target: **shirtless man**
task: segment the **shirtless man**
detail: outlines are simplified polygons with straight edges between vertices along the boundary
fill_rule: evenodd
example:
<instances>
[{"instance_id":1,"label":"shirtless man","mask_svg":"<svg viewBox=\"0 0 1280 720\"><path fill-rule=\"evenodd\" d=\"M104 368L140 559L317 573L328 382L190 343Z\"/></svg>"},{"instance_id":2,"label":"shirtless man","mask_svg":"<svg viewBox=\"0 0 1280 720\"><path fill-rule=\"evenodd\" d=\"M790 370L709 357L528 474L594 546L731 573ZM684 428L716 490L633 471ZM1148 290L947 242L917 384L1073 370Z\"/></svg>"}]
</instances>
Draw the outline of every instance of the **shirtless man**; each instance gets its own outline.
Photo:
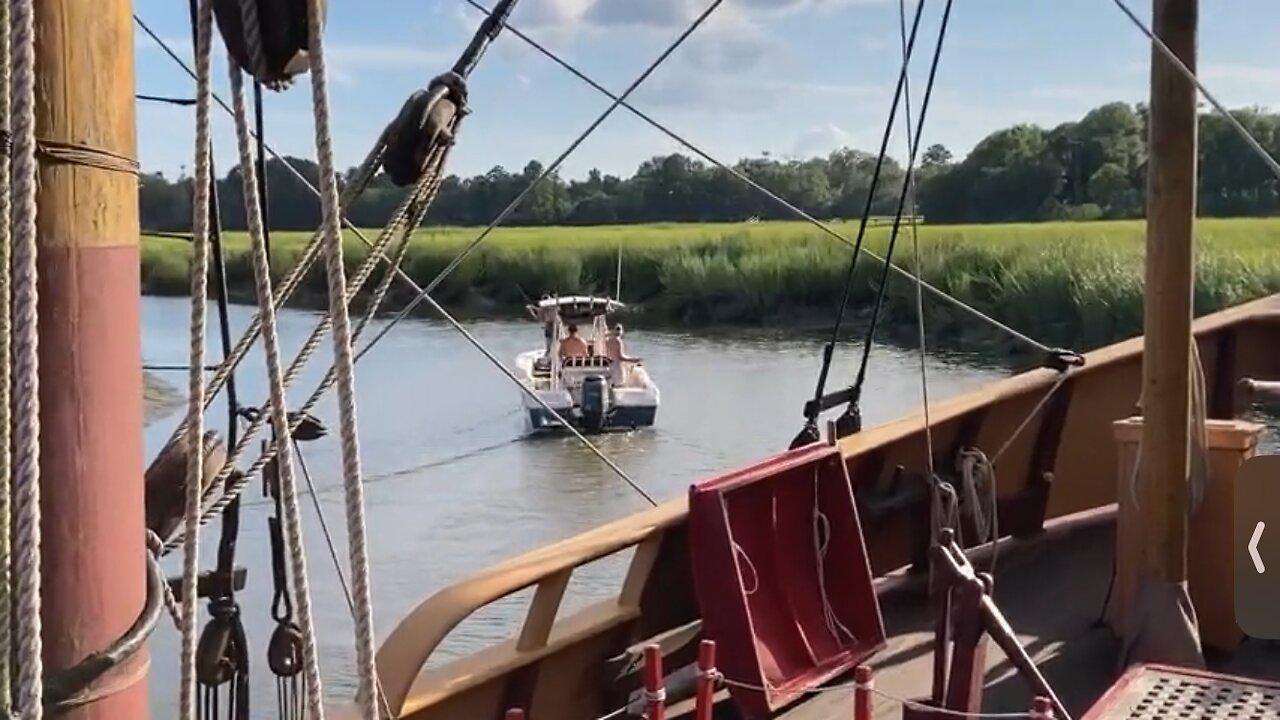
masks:
<instances>
[{"instance_id":1,"label":"shirtless man","mask_svg":"<svg viewBox=\"0 0 1280 720\"><path fill-rule=\"evenodd\" d=\"M625 378L625 363L639 362L639 358L626 355L623 339L624 329L621 324L617 324L607 337L605 344L605 353L611 362L611 368L615 384L621 384Z\"/></svg>"},{"instance_id":2,"label":"shirtless man","mask_svg":"<svg viewBox=\"0 0 1280 720\"><path fill-rule=\"evenodd\" d=\"M569 324L567 328L568 336L561 341L559 347L559 355L562 360L571 357L584 357L588 355L587 343L578 335L578 329L576 324Z\"/></svg>"}]
</instances>

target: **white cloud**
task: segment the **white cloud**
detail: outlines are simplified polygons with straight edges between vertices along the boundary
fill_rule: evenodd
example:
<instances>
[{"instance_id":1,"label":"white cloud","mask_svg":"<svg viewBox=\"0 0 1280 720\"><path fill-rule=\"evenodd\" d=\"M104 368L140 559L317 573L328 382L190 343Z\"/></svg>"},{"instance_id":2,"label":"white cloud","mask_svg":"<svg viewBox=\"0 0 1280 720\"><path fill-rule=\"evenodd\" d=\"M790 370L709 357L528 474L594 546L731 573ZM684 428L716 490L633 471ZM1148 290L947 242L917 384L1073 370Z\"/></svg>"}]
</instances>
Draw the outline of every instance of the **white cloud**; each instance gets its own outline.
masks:
<instances>
[{"instance_id":1,"label":"white cloud","mask_svg":"<svg viewBox=\"0 0 1280 720\"><path fill-rule=\"evenodd\" d=\"M851 147L855 144L852 135L844 129L833 124L826 124L810 128L802 133L795 141L789 153L796 157L805 159L828 154L833 150L842 147Z\"/></svg>"}]
</instances>

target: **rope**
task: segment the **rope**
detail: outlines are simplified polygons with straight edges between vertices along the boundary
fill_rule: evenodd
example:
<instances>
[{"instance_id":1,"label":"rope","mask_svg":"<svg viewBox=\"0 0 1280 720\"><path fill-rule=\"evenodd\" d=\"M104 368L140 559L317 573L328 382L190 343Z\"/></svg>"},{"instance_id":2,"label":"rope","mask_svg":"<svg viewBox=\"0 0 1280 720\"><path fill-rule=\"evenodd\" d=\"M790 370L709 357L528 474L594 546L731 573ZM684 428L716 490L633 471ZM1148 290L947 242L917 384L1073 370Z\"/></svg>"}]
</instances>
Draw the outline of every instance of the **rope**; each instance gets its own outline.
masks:
<instances>
[{"instance_id":1,"label":"rope","mask_svg":"<svg viewBox=\"0 0 1280 720\"><path fill-rule=\"evenodd\" d=\"M833 239L853 248L855 243L824 222L771 191L741 171L711 155L687 139L624 100L618 103L634 115L705 161L719 168ZM890 262L891 271L906 279L920 282L923 289L934 297L1040 352L1051 353L1053 349L1014 329ZM507 24L506 30L555 63L606 97L615 100L619 99L612 92L514 26ZM871 250L862 247L861 253L884 265L887 260ZM489 10L475 0L463 0L479 11L489 14Z\"/></svg>"},{"instance_id":2,"label":"rope","mask_svg":"<svg viewBox=\"0 0 1280 720\"><path fill-rule=\"evenodd\" d=\"M915 132L910 144L905 181L899 197L889 241L886 251L886 262L882 272L870 323L865 336L859 369L854 384L854 398L849 410L854 410L857 399L864 384L874 337L882 311L887 289L890 266L888 261L892 259L900 228L908 191L913 185L913 179L920 142L950 21L953 0L947 0L944 9Z\"/></svg>"},{"instance_id":3,"label":"rope","mask_svg":"<svg viewBox=\"0 0 1280 720\"><path fill-rule=\"evenodd\" d=\"M185 482L183 567L180 621L181 650L180 665L179 716L181 720L197 720L197 703L196 650L197 644L199 548L197 532L204 476L204 398L205 330L207 311L207 290L212 150L210 112L213 16L212 0L199 0L197 5L195 52L197 69L195 150L193 188L193 253L190 274L190 328L188 409L186 423L187 472Z\"/></svg>"},{"instance_id":4,"label":"rope","mask_svg":"<svg viewBox=\"0 0 1280 720\"><path fill-rule=\"evenodd\" d=\"M819 468L815 467L813 473L813 488L814 496L812 512L813 516L813 535L817 578L823 609L825 623L834 640L839 644L843 642L840 631L854 643L858 643L858 638L839 618L834 609L827 591L825 576L825 562L831 537L831 528L829 519L820 509L820 477Z\"/></svg>"},{"instance_id":5,"label":"rope","mask_svg":"<svg viewBox=\"0 0 1280 720\"><path fill-rule=\"evenodd\" d=\"M430 201L438 190L442 178L438 172L432 181L425 185L426 199L421 199L422 206L415 206L415 193L408 194L374 247L379 253L397 232L408 232L420 222ZM224 510L242 491L249 481L276 455L277 449L273 446L231 483L223 495L204 512L201 523L206 523ZM284 385L286 390L300 374L303 367L318 347L332 320L325 314L284 374ZM267 414L261 411L251 420L244 434L232 450L215 480L216 484L226 482L251 441L266 420ZM358 337L367 323L381 306L389 289L389 278L384 278L368 307L354 335ZM309 412L336 379L334 369L330 367L325 377L301 408L302 413ZM371 255L361 266L348 291L348 302L355 296L355 292L367 281L377 263ZM290 434L303 420L300 414L289 426ZM403 258L408 244L402 246L395 262L397 266ZM172 547L177 538L168 540L167 547ZM265 409L269 410L272 404L269 399ZM411 215L413 223L407 222Z\"/></svg>"},{"instance_id":6,"label":"rope","mask_svg":"<svg viewBox=\"0 0 1280 720\"><path fill-rule=\"evenodd\" d=\"M101 169L135 176L140 173L140 165L136 159L105 149L78 143L36 138L36 156L53 164L70 164ZM5 155L12 152L12 139L7 131L0 131L0 147Z\"/></svg>"},{"instance_id":7,"label":"rope","mask_svg":"<svg viewBox=\"0 0 1280 720\"><path fill-rule=\"evenodd\" d=\"M909 110L909 97L908 80L910 59L913 53L925 4L923 0L917 4L909 40L903 36L903 55L893 98L882 135L880 146L860 220L853 252L848 263L830 341L824 348L823 358L816 385L811 409L807 413L806 436L811 436L816 430L816 420L821 413L819 403L823 397L835 349L839 339L855 277L855 272L866 234L897 114L898 108L907 93L907 106ZM910 117L908 113L908 150L911 150L910 131Z\"/></svg>"},{"instance_id":8,"label":"rope","mask_svg":"<svg viewBox=\"0 0 1280 720\"><path fill-rule=\"evenodd\" d=\"M229 380L234 370L245 357L262 330L263 322L263 312L261 307L251 320L248 327L227 358L218 367L213 377L208 380L208 395L205 399L205 409L209 407L218 393ZM316 232L310 242L280 287L276 288L272 297L273 312L280 310L296 290L318 257L320 250L320 233ZM386 131L360 167L355 181L344 199L348 202L353 201L368 184L373 175L380 160ZM185 422L173 431L172 439L180 436L186 430Z\"/></svg>"},{"instance_id":9,"label":"rope","mask_svg":"<svg viewBox=\"0 0 1280 720\"><path fill-rule=\"evenodd\" d=\"M359 354L363 355L395 326L411 314L439 285L450 274L512 213L516 210L540 183L551 174L557 171L569 156L594 133L596 129L688 39L720 6L725 0L714 0L617 98L549 165L536 177L466 246L436 276L402 311L389 321Z\"/></svg>"},{"instance_id":10,"label":"rope","mask_svg":"<svg viewBox=\"0 0 1280 720\"><path fill-rule=\"evenodd\" d=\"M315 485L298 443L293 441L293 451L297 457L299 466L315 510L331 561L353 620L356 620L357 610L351 590L342 567L334 539ZM379 703L387 718L394 717L379 678L375 675L376 690Z\"/></svg>"},{"instance_id":11,"label":"rope","mask_svg":"<svg viewBox=\"0 0 1280 720\"><path fill-rule=\"evenodd\" d=\"M917 221L918 214L915 177L914 173L909 173L906 180L911 206L910 218L915 276L915 308L917 317L922 400L925 434L927 467L931 477L934 473L934 455L927 366L927 348L922 281L919 274L922 270ZM913 146L913 140L910 86L906 71L910 59L911 49L906 32L906 13L905 0L899 0L899 26L903 52L903 77L905 92L904 117L908 152ZM923 6L922 0L917 9L917 25L920 10ZM914 42L915 25L911 35Z\"/></svg>"},{"instance_id":12,"label":"rope","mask_svg":"<svg viewBox=\"0 0 1280 720\"><path fill-rule=\"evenodd\" d=\"M0 157L0 648L12 648L11 606L12 602L11 547L12 493L12 361L11 340L12 326L11 285L12 215L10 177L10 153L2 153ZM11 83L11 45L10 2L0 2L0 131L7 136L10 131ZM0 652L0 717L9 718L12 712L12 681L11 652Z\"/></svg>"},{"instance_id":13,"label":"rope","mask_svg":"<svg viewBox=\"0 0 1280 720\"><path fill-rule=\"evenodd\" d=\"M242 34L250 63L250 74L258 78L265 77L268 71L265 55L262 43L258 9L258 0L239 0L239 4Z\"/></svg>"},{"instance_id":14,"label":"rope","mask_svg":"<svg viewBox=\"0 0 1280 720\"><path fill-rule=\"evenodd\" d=\"M41 610L41 556L39 364L37 257L37 176L35 120L35 59L34 0L12 0L12 121L13 133L12 178L14 199L13 224L14 396L14 529L16 596L17 657L22 659L17 668L16 706L22 720L40 720L43 716L43 654Z\"/></svg>"},{"instance_id":15,"label":"rope","mask_svg":"<svg viewBox=\"0 0 1280 720\"><path fill-rule=\"evenodd\" d=\"M165 607L172 619L176 628L180 628L181 622L181 609L170 585L167 581L163 586L162 600ZM146 533L146 543L148 551L155 557L160 557L163 551L163 543L156 533L148 529Z\"/></svg>"},{"instance_id":16,"label":"rope","mask_svg":"<svg viewBox=\"0 0 1280 720\"><path fill-rule=\"evenodd\" d=\"M262 331L271 400L270 415L275 435L274 440L277 450L287 448L290 436L285 408L286 399L279 353L279 342L268 261L263 236L262 218L255 173L245 171L241 176L247 224L250 236L255 285L263 326ZM302 539L300 512L291 453L280 453L278 466L284 513L284 529L291 567L296 583L295 589L299 626L302 633L302 657L307 689L309 716L314 720L323 720L322 687L319 670L305 554ZM252 157L243 87L243 74L234 62L229 64L237 139L241 168L252 168Z\"/></svg>"},{"instance_id":17,"label":"rope","mask_svg":"<svg viewBox=\"0 0 1280 720\"><path fill-rule=\"evenodd\" d=\"M1205 498L1210 478L1207 423L1208 419L1206 378L1197 343L1193 337L1190 344L1191 362L1190 405L1189 431L1190 435L1190 471L1188 479L1188 516L1198 511ZM1142 444L1140 439L1136 448L1137 456L1129 480L1130 498L1136 510L1141 508L1138 490L1142 452ZM1137 404L1140 411L1143 405L1143 397L1141 394Z\"/></svg>"},{"instance_id":18,"label":"rope","mask_svg":"<svg viewBox=\"0 0 1280 720\"><path fill-rule=\"evenodd\" d=\"M997 550L999 537L998 522L997 485L994 468L984 453L978 448L960 449L959 456L961 487L960 509L967 512L972 519L977 533L976 543L990 542L997 543L993 548L992 570L995 564L994 554Z\"/></svg>"},{"instance_id":19,"label":"rope","mask_svg":"<svg viewBox=\"0 0 1280 720\"><path fill-rule=\"evenodd\" d=\"M430 304L458 330L463 334L465 338L479 350L514 382L523 387L511 372L506 369L498 359L491 354L455 320L436 303L426 295L442 281L449 268L440 274L425 291L421 288L401 269L393 264L394 272L418 291L418 295L408 308L383 328L382 332L353 358L357 360L385 335L387 331L409 313L412 309L425 300L431 300ZM628 92L632 91L692 33L719 5L722 0L717 0L677 39L641 77L637 79ZM656 505L656 500L646 492L631 478L580 433L570 426L570 430L595 454L601 459L617 474L650 503ZM245 482L240 482L228 490L205 514L202 524L219 512L241 491ZM141 19L135 15L135 22L164 49L168 55L191 75L190 69ZM609 114L610 110L597 120L578 141L562 154L561 158L548 170L548 174L556 168ZM284 162L286 168L315 193L319 195L319 191L286 160L267 145L267 150L274 156ZM259 318L255 317L255 323L251 325L251 329L237 346L232 355L237 363L244 354L252 341L253 326ZM376 259L386 261L386 257L357 229L344 217L342 219L364 243L375 250L371 255ZM226 372L233 363L229 363L224 365L210 382L210 386L216 390L225 379ZM318 399L319 395L333 383L331 372L312 397ZM383 141L380 140L377 147L366 162L366 167L375 165L374 156L380 157ZM301 276L300 270L307 256L304 252L304 259L300 259L298 266L291 278L300 280ZM541 399L534 396L534 399L553 415L558 417L558 414ZM264 457L253 467L260 468L268 458L274 455L273 451ZM226 110L232 110L214 94L214 98ZM535 179L534 183L526 188L526 195L539 180ZM173 538L167 543L167 547L172 547L177 538ZM489 229L490 231L503 218L499 217ZM461 256L455 259L454 267L461 262ZM246 438L252 435L252 424L250 429L246 434ZM246 476L252 476L252 470L245 473ZM473 242L471 249L478 245L478 242ZM313 242L313 246L307 249L309 253L315 246ZM232 456L238 456L233 451ZM359 185L366 184L362 181ZM470 250L464 250L464 254Z\"/></svg>"},{"instance_id":20,"label":"rope","mask_svg":"<svg viewBox=\"0 0 1280 720\"><path fill-rule=\"evenodd\" d=\"M356 632L356 669L358 680L356 699L366 720L377 720L379 715L375 699L374 683L376 678L374 632L364 512L364 502L358 438L351 325L344 291L346 284L341 230L339 193L337 188L330 128L323 32L324 0L309 0L309 32L308 55L312 85L316 144L322 194L323 228L326 237L330 314L333 318L333 335L340 413L340 422L350 559L352 572L352 588L357 609ZM323 720L317 684L313 701L314 720Z\"/></svg>"},{"instance_id":21,"label":"rope","mask_svg":"<svg viewBox=\"0 0 1280 720\"><path fill-rule=\"evenodd\" d=\"M1276 159L1237 118L1226 109L1198 78L1196 74L1174 53L1162 39L1157 37L1147 25L1130 10L1123 0L1112 0L1118 9L1127 16L1130 21L1151 40L1153 44L1170 63L1187 79L1194 84L1199 91L1229 123L1278 179L1280 177L1280 163Z\"/></svg>"},{"instance_id":22,"label":"rope","mask_svg":"<svg viewBox=\"0 0 1280 720\"><path fill-rule=\"evenodd\" d=\"M449 268L442 272L424 289L399 267L392 263L393 270L398 277L417 292L416 298L403 312L387 324L379 334L355 356L356 362L395 325L410 313L419 304L426 302L511 380L555 417L564 422L557 412L525 387L499 360L488 351L429 295L443 279ZM260 321L256 314L249 329L232 353L233 360L223 364L209 383L212 392L216 392L225 380L225 374L244 356L251 344ZM565 423L566 427L594 454L604 462L614 472L653 505L658 503L641 486L571 425ZM675 42L632 86L623 97L630 93L696 29L723 0L717 0ZM135 13L134 21L151 39L157 43L172 60L194 78L193 70ZM360 169L369 169L350 187L363 189L377 165L386 136L386 130L375 148ZM300 182L314 194L320 196L320 191L285 158L269 145L264 143L265 149L276 159ZM202 526L211 517L221 511L243 488L246 480L233 486L212 506L206 511ZM377 251L374 243L346 217L341 217L344 224L368 247L372 248L371 256L380 261L389 262L385 255ZM286 282L286 286L295 287L302 277L302 267L308 258L314 258L315 238ZM565 151L557 162L556 167L609 115L611 108L593 124L581 138ZM312 396L316 400L333 382L331 372ZM211 97L229 114L234 115L232 109L216 93ZM484 236L476 240L452 265L456 267L463 257L477 246ZM253 467L260 468L274 453L274 449L270 454L264 456ZM625 101L619 97L614 97L616 106L623 105ZM172 548L176 538L167 541L166 549ZM284 299L278 299L274 305L278 308L283 305ZM254 471L248 471L244 475L252 477ZM525 194L533 189L532 183L526 190ZM184 429L180 426L175 435ZM541 178L533 180L535 185ZM555 165L548 172L554 171Z\"/></svg>"},{"instance_id":23,"label":"rope","mask_svg":"<svg viewBox=\"0 0 1280 720\"><path fill-rule=\"evenodd\" d=\"M56 164L72 164L135 176L140 173L140 166L137 160L105 149L74 143L44 139L38 141L37 147L40 157L48 162Z\"/></svg>"},{"instance_id":24,"label":"rope","mask_svg":"<svg viewBox=\"0 0 1280 720\"><path fill-rule=\"evenodd\" d=\"M563 425L582 444L647 502L652 506L657 506L657 500L624 470L563 417L532 389L519 380L509 368L468 331L445 309L430 295L425 293L419 296L426 301L437 314L463 336L465 340L469 343L526 395ZM371 348L371 342L357 355L357 359ZM400 277L409 278L402 270L396 269Z\"/></svg>"}]
</instances>

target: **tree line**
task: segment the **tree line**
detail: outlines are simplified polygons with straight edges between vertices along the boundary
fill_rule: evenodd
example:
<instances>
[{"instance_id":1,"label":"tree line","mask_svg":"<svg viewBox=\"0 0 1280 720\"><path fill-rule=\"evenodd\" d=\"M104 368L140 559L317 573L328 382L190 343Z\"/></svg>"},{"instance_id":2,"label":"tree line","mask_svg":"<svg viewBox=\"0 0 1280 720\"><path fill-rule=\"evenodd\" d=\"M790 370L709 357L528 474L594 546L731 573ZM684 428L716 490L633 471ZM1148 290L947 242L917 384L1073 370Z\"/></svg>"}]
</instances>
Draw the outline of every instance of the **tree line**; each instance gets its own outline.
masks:
<instances>
[{"instance_id":1,"label":"tree line","mask_svg":"<svg viewBox=\"0 0 1280 720\"><path fill-rule=\"evenodd\" d=\"M1141 217L1144 203L1147 107L1116 102L1097 107L1079 119L1049 129L1024 123L990 133L960 161L944 146L935 144L921 151L916 177L917 213L934 223L973 223ZM566 180L554 173L544 180L506 221L512 225L595 225L658 222L696 222L792 219L790 212L722 169L678 153L645 160L629 179L592 169L584 179ZM859 218L867 200L877 156L860 150L841 148L824 157L788 160L767 155L740 160L733 168L816 218L835 219ZM1280 183L1225 118L1208 112L1200 116L1200 213L1209 216L1266 216L1280 211ZM474 177L447 176L426 221L430 224L481 225L491 222L545 167L532 160L518 173L499 166ZM140 191L141 220L145 230L182 232L190 230L192 180L184 174L172 180L158 172L142 176ZM270 226L282 230L310 230L320 225L320 202L280 161L266 164ZM358 227L382 226L406 193L380 174L346 213ZM1256 107L1232 112L1271 154L1280 156L1280 115ZM223 227L239 231L246 227L238 166L217 182ZM905 174L902 163L886 157L871 209L873 215L893 215ZM287 159L312 185L318 185L318 167L308 159ZM351 181L353 168L340 180Z\"/></svg>"}]
</instances>

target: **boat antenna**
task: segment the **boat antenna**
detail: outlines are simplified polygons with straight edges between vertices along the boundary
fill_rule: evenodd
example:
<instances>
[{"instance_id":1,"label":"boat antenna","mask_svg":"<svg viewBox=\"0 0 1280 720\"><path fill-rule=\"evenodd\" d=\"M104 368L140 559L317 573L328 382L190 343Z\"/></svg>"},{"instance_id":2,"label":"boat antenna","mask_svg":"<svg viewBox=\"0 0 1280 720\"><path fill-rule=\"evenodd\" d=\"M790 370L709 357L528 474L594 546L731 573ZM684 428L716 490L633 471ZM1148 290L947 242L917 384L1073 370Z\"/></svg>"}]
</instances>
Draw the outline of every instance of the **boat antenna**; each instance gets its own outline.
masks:
<instances>
[{"instance_id":1,"label":"boat antenna","mask_svg":"<svg viewBox=\"0 0 1280 720\"><path fill-rule=\"evenodd\" d=\"M622 299L621 293L622 281L622 247L620 243L618 247L615 286L615 299L620 303Z\"/></svg>"}]
</instances>

